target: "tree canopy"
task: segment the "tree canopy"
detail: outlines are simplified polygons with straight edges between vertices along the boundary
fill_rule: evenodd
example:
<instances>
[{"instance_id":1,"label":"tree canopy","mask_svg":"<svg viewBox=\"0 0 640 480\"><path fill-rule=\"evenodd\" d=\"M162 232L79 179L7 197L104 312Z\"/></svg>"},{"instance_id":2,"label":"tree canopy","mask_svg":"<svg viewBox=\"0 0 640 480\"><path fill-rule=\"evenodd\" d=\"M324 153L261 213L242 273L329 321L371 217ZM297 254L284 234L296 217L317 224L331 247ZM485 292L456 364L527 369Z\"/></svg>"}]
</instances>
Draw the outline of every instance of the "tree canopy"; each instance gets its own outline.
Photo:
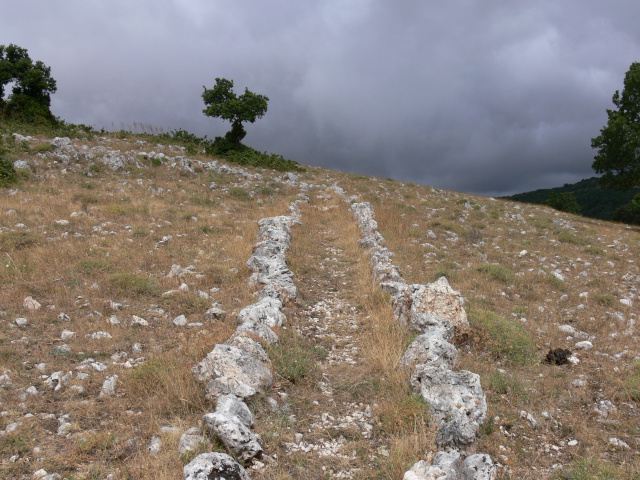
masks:
<instances>
[{"instance_id":1,"label":"tree canopy","mask_svg":"<svg viewBox=\"0 0 640 480\"><path fill-rule=\"evenodd\" d=\"M50 111L50 95L56 91L56 82L51 76L51 69L40 61L33 62L29 56L27 50L14 44L7 45L0 45L0 113L28 121L55 120ZM5 87L12 82L11 92L5 100Z\"/></svg>"},{"instance_id":2,"label":"tree canopy","mask_svg":"<svg viewBox=\"0 0 640 480\"><path fill-rule=\"evenodd\" d=\"M253 123L264 115L267 110L268 97L254 93L245 88L245 93L239 96L232 91L233 87L233 81L222 78L215 78L216 84L213 88L209 89L205 87L202 95L206 108L202 111L205 115L219 118L230 121L232 125L231 130L225 134L225 139L232 144L239 145L241 141L246 135L242 122L249 122Z\"/></svg>"},{"instance_id":3,"label":"tree canopy","mask_svg":"<svg viewBox=\"0 0 640 480\"><path fill-rule=\"evenodd\" d=\"M577 200L575 195L570 192L551 192L545 202L545 204L553 208L558 210L563 211L570 213L579 214L582 209Z\"/></svg>"},{"instance_id":4,"label":"tree canopy","mask_svg":"<svg viewBox=\"0 0 640 480\"><path fill-rule=\"evenodd\" d=\"M616 109L611 110L607 109L608 119L607 125L601 129L600 135L592 139L591 146L599 150L592 165L596 172L604 174L601 178L602 185L617 189L624 190L640 186L640 62L633 62L626 74L622 93L616 91L612 99Z\"/></svg>"}]
</instances>

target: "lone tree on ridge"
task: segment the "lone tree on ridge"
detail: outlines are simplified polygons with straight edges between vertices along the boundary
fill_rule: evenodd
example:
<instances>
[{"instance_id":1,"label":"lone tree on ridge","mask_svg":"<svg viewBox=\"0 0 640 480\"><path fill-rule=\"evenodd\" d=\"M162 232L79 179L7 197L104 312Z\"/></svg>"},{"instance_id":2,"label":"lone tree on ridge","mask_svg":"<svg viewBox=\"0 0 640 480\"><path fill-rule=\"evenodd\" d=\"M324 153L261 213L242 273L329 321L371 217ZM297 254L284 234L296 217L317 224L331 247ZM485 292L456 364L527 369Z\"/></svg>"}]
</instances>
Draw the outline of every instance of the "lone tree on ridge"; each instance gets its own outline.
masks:
<instances>
[{"instance_id":1,"label":"lone tree on ridge","mask_svg":"<svg viewBox=\"0 0 640 480\"><path fill-rule=\"evenodd\" d=\"M626 73L622 93L616 90L612 100L617 109L613 110L607 109L608 119L607 125L601 129L600 135L592 139L591 146L599 150L592 165L595 172L604 174L601 178L601 185L620 190L625 190L640 186L640 62L633 62Z\"/></svg>"},{"instance_id":2,"label":"lone tree on ridge","mask_svg":"<svg viewBox=\"0 0 640 480\"><path fill-rule=\"evenodd\" d=\"M232 125L231 130L226 133L224 139L230 144L227 149L238 149L241 145L241 141L247 134L241 122L249 122L254 123L256 119L261 118L267 110L268 97L254 93L245 88L245 93L238 97L233 91L233 81L222 78L216 78L216 85L210 89L205 88L202 97L206 106L202 113L208 116L230 121ZM218 144L222 143L222 138L217 137L215 142Z\"/></svg>"}]
</instances>

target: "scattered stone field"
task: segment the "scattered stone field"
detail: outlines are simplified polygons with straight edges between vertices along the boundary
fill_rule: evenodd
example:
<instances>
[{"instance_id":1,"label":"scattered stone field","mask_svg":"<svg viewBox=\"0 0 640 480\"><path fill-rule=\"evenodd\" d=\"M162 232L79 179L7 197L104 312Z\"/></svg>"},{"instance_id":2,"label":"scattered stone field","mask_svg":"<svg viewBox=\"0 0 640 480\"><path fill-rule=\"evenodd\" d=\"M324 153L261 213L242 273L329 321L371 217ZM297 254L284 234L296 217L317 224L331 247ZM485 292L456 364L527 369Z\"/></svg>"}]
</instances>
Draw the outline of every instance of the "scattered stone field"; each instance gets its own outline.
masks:
<instances>
[{"instance_id":1,"label":"scattered stone field","mask_svg":"<svg viewBox=\"0 0 640 480\"><path fill-rule=\"evenodd\" d=\"M303 171L287 173L230 164L145 135L87 135L70 138L6 134L1 143L19 173L19 183L0 190L0 478L15 479L333 479L640 479L640 352L637 321L640 302L640 229L563 213L543 207L305 166Z\"/></svg>"}]
</instances>

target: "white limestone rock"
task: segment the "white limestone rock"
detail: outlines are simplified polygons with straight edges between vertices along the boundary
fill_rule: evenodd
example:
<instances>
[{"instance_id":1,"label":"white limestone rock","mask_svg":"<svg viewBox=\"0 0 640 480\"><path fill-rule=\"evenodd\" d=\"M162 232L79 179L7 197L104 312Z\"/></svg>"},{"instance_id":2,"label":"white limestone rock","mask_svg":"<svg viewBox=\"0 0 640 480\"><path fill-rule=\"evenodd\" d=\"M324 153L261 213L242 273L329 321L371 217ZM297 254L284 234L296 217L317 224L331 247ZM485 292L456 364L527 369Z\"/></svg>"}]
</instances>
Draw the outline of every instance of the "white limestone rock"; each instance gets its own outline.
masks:
<instances>
[{"instance_id":1,"label":"white limestone rock","mask_svg":"<svg viewBox=\"0 0 640 480\"><path fill-rule=\"evenodd\" d=\"M192 369L197 380L206 384L207 398L215 398L225 394L233 394L241 398L247 398L254 395L273 383L273 376L266 364L254 356L231 345L217 344L207 357Z\"/></svg>"},{"instance_id":2,"label":"white limestone rock","mask_svg":"<svg viewBox=\"0 0 640 480\"><path fill-rule=\"evenodd\" d=\"M226 447L237 458L244 462L249 461L262 455L263 450L256 435L240 420L238 416L220 412L216 408L216 412L207 414L203 418L206 429L212 434L219 438Z\"/></svg>"},{"instance_id":3,"label":"white limestone rock","mask_svg":"<svg viewBox=\"0 0 640 480\"><path fill-rule=\"evenodd\" d=\"M244 468L229 455L222 453L204 453L199 455L183 468L184 480L250 480L250 477Z\"/></svg>"},{"instance_id":4,"label":"white limestone rock","mask_svg":"<svg viewBox=\"0 0 640 480\"><path fill-rule=\"evenodd\" d=\"M463 461L459 471L461 480L494 480L497 475L497 467L494 465L490 456L486 454L475 454L469 456Z\"/></svg>"},{"instance_id":5,"label":"white limestone rock","mask_svg":"<svg viewBox=\"0 0 640 480\"><path fill-rule=\"evenodd\" d=\"M463 307L463 300L460 292L453 290L445 277L440 277L436 282L426 285L411 285L411 305L409 311L409 327L416 331L423 332L435 329L440 330L446 340L450 340L456 330L464 331L469 328L466 312Z\"/></svg>"},{"instance_id":6,"label":"white limestone rock","mask_svg":"<svg viewBox=\"0 0 640 480\"><path fill-rule=\"evenodd\" d=\"M41 304L36 300L31 297L33 296L27 296L23 301L23 307L31 311L36 311L40 309L41 308Z\"/></svg>"},{"instance_id":7,"label":"white limestone rock","mask_svg":"<svg viewBox=\"0 0 640 480\"><path fill-rule=\"evenodd\" d=\"M457 360L457 349L450 343L444 339L441 332L436 330L418 336L409 346L400 361L400 365L406 365L427 364L448 369L453 369Z\"/></svg>"}]
</instances>

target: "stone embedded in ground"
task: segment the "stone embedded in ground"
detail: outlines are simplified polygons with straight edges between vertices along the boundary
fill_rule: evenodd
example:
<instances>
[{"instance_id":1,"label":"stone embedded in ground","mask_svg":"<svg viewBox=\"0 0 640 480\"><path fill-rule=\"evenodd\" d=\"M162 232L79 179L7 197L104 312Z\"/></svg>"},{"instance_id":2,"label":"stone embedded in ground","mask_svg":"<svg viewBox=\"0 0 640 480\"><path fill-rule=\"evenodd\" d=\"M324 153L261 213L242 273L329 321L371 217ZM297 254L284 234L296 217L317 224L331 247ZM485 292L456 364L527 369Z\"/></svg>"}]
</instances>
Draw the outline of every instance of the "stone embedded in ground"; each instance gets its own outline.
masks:
<instances>
[{"instance_id":1,"label":"stone embedded in ground","mask_svg":"<svg viewBox=\"0 0 640 480\"><path fill-rule=\"evenodd\" d=\"M243 399L254 395L273 383L273 376L266 364L257 358L231 345L217 344L207 357L192 369L198 381L206 383L207 398L215 398L225 394L232 394Z\"/></svg>"},{"instance_id":2,"label":"stone embedded in ground","mask_svg":"<svg viewBox=\"0 0 640 480\"><path fill-rule=\"evenodd\" d=\"M208 321L223 321L226 316L227 312L218 307L216 303L204 313L204 319Z\"/></svg>"},{"instance_id":3,"label":"stone embedded in ground","mask_svg":"<svg viewBox=\"0 0 640 480\"><path fill-rule=\"evenodd\" d=\"M423 364L450 369L454 367L457 360L457 349L450 343L445 340L440 331L436 330L418 336L409 346L400 361L400 365L412 365Z\"/></svg>"},{"instance_id":4,"label":"stone embedded in ground","mask_svg":"<svg viewBox=\"0 0 640 480\"><path fill-rule=\"evenodd\" d=\"M134 315L132 315L132 319L131 324L134 325L147 326L149 325L148 321L141 317Z\"/></svg>"},{"instance_id":5,"label":"stone embedded in ground","mask_svg":"<svg viewBox=\"0 0 640 480\"><path fill-rule=\"evenodd\" d=\"M114 376L107 377L103 383L100 394L100 397L111 396L115 395L115 386L118 379L118 375L112 375Z\"/></svg>"},{"instance_id":6,"label":"stone embedded in ground","mask_svg":"<svg viewBox=\"0 0 640 480\"><path fill-rule=\"evenodd\" d=\"M442 419L459 413L477 427L479 426L486 416L487 407L485 395L480 384L480 378L477 374L463 370L458 372L428 365L417 365L411 377L411 384L414 392L418 393L429 403L434 414Z\"/></svg>"},{"instance_id":7,"label":"stone embedded in ground","mask_svg":"<svg viewBox=\"0 0 640 480\"><path fill-rule=\"evenodd\" d=\"M465 332L469 327L467 317L463 305L462 297L459 292L452 289L445 277L440 277L437 281L427 285L410 285L411 292L411 305L409 311L409 325L414 331L425 332L436 328L441 331L445 339L450 340L456 332Z\"/></svg>"},{"instance_id":8,"label":"stone embedded in ground","mask_svg":"<svg viewBox=\"0 0 640 480\"><path fill-rule=\"evenodd\" d=\"M250 480L250 477L243 467L230 456L223 453L204 453L199 455L183 468L184 480Z\"/></svg>"},{"instance_id":9,"label":"stone embedded in ground","mask_svg":"<svg viewBox=\"0 0 640 480\"><path fill-rule=\"evenodd\" d=\"M459 478L462 480L495 480L497 473L497 468L493 463L490 456L486 454L475 454L469 456L463 461L459 471Z\"/></svg>"},{"instance_id":10,"label":"stone embedded in ground","mask_svg":"<svg viewBox=\"0 0 640 480\"><path fill-rule=\"evenodd\" d=\"M27 309L27 310L34 311L38 310L41 308L41 304L30 296L27 296L23 301L23 307Z\"/></svg>"},{"instance_id":11,"label":"stone embedded in ground","mask_svg":"<svg viewBox=\"0 0 640 480\"><path fill-rule=\"evenodd\" d=\"M181 454L191 451L197 451L201 445L207 442L206 438L200 431L197 427L190 427L180 438L178 444L178 453Z\"/></svg>"},{"instance_id":12,"label":"stone embedded in ground","mask_svg":"<svg viewBox=\"0 0 640 480\"><path fill-rule=\"evenodd\" d=\"M205 427L209 432L217 437L234 456L244 462L261 457L263 450L258 440L258 438L237 415L231 415L226 412L216 410L216 412L204 415L203 419Z\"/></svg>"},{"instance_id":13,"label":"stone embedded in ground","mask_svg":"<svg viewBox=\"0 0 640 480\"><path fill-rule=\"evenodd\" d=\"M188 322L186 316L183 314L182 314L173 319L172 323L177 326L185 326Z\"/></svg>"}]
</instances>

